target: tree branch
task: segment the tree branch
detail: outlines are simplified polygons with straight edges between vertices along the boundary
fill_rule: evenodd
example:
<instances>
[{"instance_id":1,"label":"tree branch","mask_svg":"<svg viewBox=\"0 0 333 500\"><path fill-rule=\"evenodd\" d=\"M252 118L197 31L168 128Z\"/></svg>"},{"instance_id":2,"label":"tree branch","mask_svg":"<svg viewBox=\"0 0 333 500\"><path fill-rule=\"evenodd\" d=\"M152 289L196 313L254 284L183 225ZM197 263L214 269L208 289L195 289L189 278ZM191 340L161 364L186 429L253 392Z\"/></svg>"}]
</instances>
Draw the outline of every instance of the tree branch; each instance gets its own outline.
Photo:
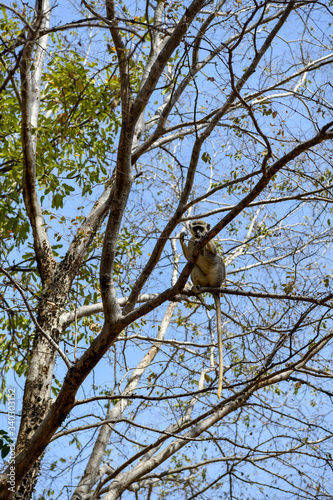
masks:
<instances>
[{"instance_id":1,"label":"tree branch","mask_svg":"<svg viewBox=\"0 0 333 500\"><path fill-rule=\"evenodd\" d=\"M32 321L36 328L47 340L52 346L59 354L65 363L69 370L72 366L72 365L68 358L65 354L57 344L50 336L39 324L35 317L27 299L22 289L18 284L6 270L0 265L0 270L11 282L20 294L26 306Z\"/></svg>"},{"instance_id":2,"label":"tree branch","mask_svg":"<svg viewBox=\"0 0 333 500\"><path fill-rule=\"evenodd\" d=\"M48 0L37 0L37 4L35 16L33 23L33 30L29 32L23 51L20 63L21 81L22 119L21 127L23 154L23 197L32 228L38 269L43 283L47 281L53 273L55 262L46 229L46 224L42 212L37 191L36 168L36 131L39 106L41 69L44 61L47 36L40 38L41 47L36 49L35 70L31 71L32 54L39 37L39 29L49 25L50 12Z\"/></svg>"}]
</instances>

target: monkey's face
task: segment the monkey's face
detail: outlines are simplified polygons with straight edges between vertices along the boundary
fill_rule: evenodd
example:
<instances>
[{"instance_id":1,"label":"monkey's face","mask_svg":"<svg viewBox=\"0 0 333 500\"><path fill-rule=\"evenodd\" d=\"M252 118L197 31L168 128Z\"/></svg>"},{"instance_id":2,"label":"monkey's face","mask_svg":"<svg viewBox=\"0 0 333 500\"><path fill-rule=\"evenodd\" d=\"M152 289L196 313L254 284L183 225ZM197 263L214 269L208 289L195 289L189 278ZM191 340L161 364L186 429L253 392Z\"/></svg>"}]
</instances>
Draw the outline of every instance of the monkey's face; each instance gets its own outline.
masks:
<instances>
[{"instance_id":1,"label":"monkey's face","mask_svg":"<svg viewBox=\"0 0 333 500\"><path fill-rule=\"evenodd\" d=\"M199 239L204 236L207 231L209 231L210 227L210 225L205 223L194 221L190 226L191 232L195 239Z\"/></svg>"}]
</instances>

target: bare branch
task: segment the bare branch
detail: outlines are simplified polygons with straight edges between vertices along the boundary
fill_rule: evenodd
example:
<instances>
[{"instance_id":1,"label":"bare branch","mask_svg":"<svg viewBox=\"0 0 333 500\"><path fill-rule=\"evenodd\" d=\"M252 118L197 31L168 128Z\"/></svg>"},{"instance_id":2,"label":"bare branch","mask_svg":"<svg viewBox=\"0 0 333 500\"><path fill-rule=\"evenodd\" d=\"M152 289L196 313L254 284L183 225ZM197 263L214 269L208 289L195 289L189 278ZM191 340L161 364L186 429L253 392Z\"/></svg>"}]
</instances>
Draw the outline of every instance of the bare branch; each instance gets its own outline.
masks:
<instances>
[{"instance_id":1,"label":"bare branch","mask_svg":"<svg viewBox=\"0 0 333 500\"><path fill-rule=\"evenodd\" d=\"M46 43L46 38L42 36L40 49L37 47L35 65L36 65L35 74L31 72L31 65L33 54L38 38L39 29L49 25L50 12L48 0L43 0L38 7L33 24L33 30L29 34L23 50L22 57L20 62L21 82L22 106L22 126L21 124L24 163L23 178L23 192L26 208L32 227L38 268L43 282L50 278L53 272L55 266L55 262L46 229L46 224L42 212L37 192L36 169L36 131L31 129L36 128L39 106L41 66L43 66Z\"/></svg>"},{"instance_id":2,"label":"bare branch","mask_svg":"<svg viewBox=\"0 0 333 500\"><path fill-rule=\"evenodd\" d=\"M41 327L36 319L27 299L22 289L19 285L5 269L0 265L0 270L10 281L19 292L26 306L32 321L36 328L46 339L50 344L59 354L64 361L68 369L69 369L73 366L65 354L57 344L43 328Z\"/></svg>"}]
</instances>

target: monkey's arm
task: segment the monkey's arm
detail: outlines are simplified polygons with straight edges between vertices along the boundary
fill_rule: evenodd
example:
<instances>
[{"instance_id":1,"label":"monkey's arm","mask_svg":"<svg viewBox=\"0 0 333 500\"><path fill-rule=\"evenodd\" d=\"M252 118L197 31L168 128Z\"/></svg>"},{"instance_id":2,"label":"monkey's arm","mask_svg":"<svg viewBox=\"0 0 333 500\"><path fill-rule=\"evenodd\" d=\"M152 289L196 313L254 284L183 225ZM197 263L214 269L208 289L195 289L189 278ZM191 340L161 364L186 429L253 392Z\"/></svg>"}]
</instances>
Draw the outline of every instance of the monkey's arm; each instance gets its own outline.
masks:
<instances>
[{"instance_id":1,"label":"monkey's arm","mask_svg":"<svg viewBox=\"0 0 333 500\"><path fill-rule=\"evenodd\" d=\"M217 249L214 243L212 242L210 242L206 244L202 252L202 254L207 261L209 261L209 263L213 265L216 264L218 257Z\"/></svg>"},{"instance_id":2,"label":"monkey's arm","mask_svg":"<svg viewBox=\"0 0 333 500\"><path fill-rule=\"evenodd\" d=\"M206 249L214 255L218 254L217 253L216 245L215 244L213 241L209 241L206 245L205 247L205 251Z\"/></svg>"},{"instance_id":3,"label":"monkey's arm","mask_svg":"<svg viewBox=\"0 0 333 500\"><path fill-rule=\"evenodd\" d=\"M191 259L189 253L188 248L184 240L185 236L185 232L181 232L180 237L180 241L183 252L186 259L187 260Z\"/></svg>"}]
</instances>

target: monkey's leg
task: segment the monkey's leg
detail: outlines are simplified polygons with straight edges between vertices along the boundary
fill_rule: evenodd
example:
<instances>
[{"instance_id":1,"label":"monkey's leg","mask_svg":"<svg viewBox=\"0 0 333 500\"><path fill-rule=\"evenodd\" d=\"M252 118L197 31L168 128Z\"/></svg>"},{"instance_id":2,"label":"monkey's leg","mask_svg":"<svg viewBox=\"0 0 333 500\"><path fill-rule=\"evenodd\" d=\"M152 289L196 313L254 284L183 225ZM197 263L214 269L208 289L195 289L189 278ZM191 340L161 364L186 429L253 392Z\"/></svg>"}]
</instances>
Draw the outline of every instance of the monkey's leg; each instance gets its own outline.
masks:
<instances>
[{"instance_id":1,"label":"monkey's leg","mask_svg":"<svg viewBox=\"0 0 333 500\"><path fill-rule=\"evenodd\" d=\"M197 266L196 264L191 273L191 279L195 287L202 287L209 286L207 282L207 276L203 273L198 265Z\"/></svg>"}]
</instances>

